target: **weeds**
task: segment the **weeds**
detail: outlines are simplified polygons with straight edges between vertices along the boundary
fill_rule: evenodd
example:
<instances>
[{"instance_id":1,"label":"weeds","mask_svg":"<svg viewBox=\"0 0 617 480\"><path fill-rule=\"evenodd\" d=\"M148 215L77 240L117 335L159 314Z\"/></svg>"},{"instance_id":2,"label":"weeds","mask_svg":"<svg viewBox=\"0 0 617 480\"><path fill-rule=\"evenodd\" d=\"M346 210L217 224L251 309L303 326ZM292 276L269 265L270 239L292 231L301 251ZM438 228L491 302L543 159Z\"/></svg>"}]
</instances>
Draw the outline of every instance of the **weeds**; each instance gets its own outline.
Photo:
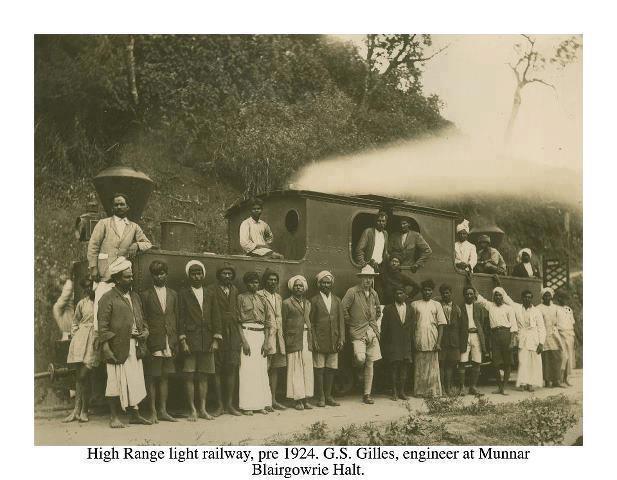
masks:
<instances>
[{"instance_id":1,"label":"weeds","mask_svg":"<svg viewBox=\"0 0 617 480\"><path fill-rule=\"evenodd\" d=\"M435 416L442 416L460 412L460 411L463 406L463 402L460 396L445 396L443 397L434 397L426 398L424 401L429 414Z\"/></svg>"}]
</instances>

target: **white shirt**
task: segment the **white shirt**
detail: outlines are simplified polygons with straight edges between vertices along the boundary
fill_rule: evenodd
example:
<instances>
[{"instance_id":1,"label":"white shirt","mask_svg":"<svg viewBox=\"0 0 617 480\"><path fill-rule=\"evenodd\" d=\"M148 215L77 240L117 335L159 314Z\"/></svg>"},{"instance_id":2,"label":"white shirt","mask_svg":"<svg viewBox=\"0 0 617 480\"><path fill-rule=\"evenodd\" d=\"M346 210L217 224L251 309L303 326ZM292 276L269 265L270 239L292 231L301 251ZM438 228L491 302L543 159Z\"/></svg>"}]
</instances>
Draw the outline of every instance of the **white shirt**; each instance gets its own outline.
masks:
<instances>
[{"instance_id":1,"label":"white shirt","mask_svg":"<svg viewBox=\"0 0 617 480\"><path fill-rule=\"evenodd\" d=\"M406 323L405 322L406 312L407 306L405 302L401 304L395 302L395 305L398 312L401 323L402 324Z\"/></svg>"},{"instance_id":2,"label":"white shirt","mask_svg":"<svg viewBox=\"0 0 617 480\"><path fill-rule=\"evenodd\" d=\"M405 242L409 232L406 232L401 234L401 246L404 246L405 244Z\"/></svg>"},{"instance_id":3,"label":"white shirt","mask_svg":"<svg viewBox=\"0 0 617 480\"><path fill-rule=\"evenodd\" d=\"M126 226L129 222L128 218L122 218L118 217L115 215L113 215L113 219L115 227L120 237L124 236L123 235L124 230Z\"/></svg>"},{"instance_id":4,"label":"white shirt","mask_svg":"<svg viewBox=\"0 0 617 480\"><path fill-rule=\"evenodd\" d=\"M199 304L203 312L203 287L196 288L192 287L191 288L196 297Z\"/></svg>"},{"instance_id":5,"label":"white shirt","mask_svg":"<svg viewBox=\"0 0 617 480\"><path fill-rule=\"evenodd\" d=\"M273 234L268 224L262 220L255 221L252 217L249 217L240 224L239 239L240 245L246 254L251 253L261 256L265 255L272 251L270 248L260 247L256 249L256 245L269 245L273 239Z\"/></svg>"},{"instance_id":6,"label":"white shirt","mask_svg":"<svg viewBox=\"0 0 617 480\"><path fill-rule=\"evenodd\" d=\"M476 266L477 262L477 253L475 245L474 245L468 241L462 242L457 241L455 244L455 264L462 262L466 263L470 265L472 269Z\"/></svg>"},{"instance_id":7,"label":"white shirt","mask_svg":"<svg viewBox=\"0 0 617 480\"><path fill-rule=\"evenodd\" d=\"M165 286L161 287L159 287L155 285L154 288L160 303L163 312L167 311L166 310L166 288Z\"/></svg>"},{"instance_id":8,"label":"white shirt","mask_svg":"<svg viewBox=\"0 0 617 480\"><path fill-rule=\"evenodd\" d=\"M504 295L504 303L499 306L493 302L486 299L478 293L477 301L481 304L488 310L490 326L492 328L503 327L510 328L510 332L518 332L518 327L517 316L519 315L518 311L513 308L515 304L508 295Z\"/></svg>"},{"instance_id":9,"label":"white shirt","mask_svg":"<svg viewBox=\"0 0 617 480\"><path fill-rule=\"evenodd\" d=\"M328 312L329 314L331 310L331 306L332 298L331 294L327 296L322 292L320 290L320 293L325 304Z\"/></svg>"},{"instance_id":10,"label":"white shirt","mask_svg":"<svg viewBox=\"0 0 617 480\"><path fill-rule=\"evenodd\" d=\"M122 294L128 301L130 305L132 310L133 310L133 306L130 294L130 291L125 292L127 293ZM134 318L133 324L132 331L131 333L135 335L139 333L137 329L136 320L134 314L133 315L133 320Z\"/></svg>"},{"instance_id":11,"label":"white shirt","mask_svg":"<svg viewBox=\"0 0 617 480\"><path fill-rule=\"evenodd\" d=\"M467 315L469 321L468 326L469 329L477 328L473 317L473 304L465 304Z\"/></svg>"},{"instance_id":12,"label":"white shirt","mask_svg":"<svg viewBox=\"0 0 617 480\"><path fill-rule=\"evenodd\" d=\"M523 263L523 265L525 268L529 276L529 277L533 277L533 270L532 266L530 262L526 263Z\"/></svg>"},{"instance_id":13,"label":"white shirt","mask_svg":"<svg viewBox=\"0 0 617 480\"><path fill-rule=\"evenodd\" d=\"M374 243L374 247L371 258L378 264L381 264L383 260L383 253L385 245L385 238L383 230L381 232L375 229Z\"/></svg>"}]
</instances>

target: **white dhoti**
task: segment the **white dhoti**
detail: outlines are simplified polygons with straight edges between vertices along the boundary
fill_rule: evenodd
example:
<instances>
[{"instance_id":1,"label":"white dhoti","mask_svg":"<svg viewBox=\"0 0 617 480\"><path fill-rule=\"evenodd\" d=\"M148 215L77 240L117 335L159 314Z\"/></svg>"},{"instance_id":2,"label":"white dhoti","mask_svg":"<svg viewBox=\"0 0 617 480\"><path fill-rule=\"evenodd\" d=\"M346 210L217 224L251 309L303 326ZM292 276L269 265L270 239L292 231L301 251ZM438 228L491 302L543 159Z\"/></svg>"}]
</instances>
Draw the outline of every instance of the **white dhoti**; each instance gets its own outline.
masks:
<instances>
[{"instance_id":1,"label":"white dhoti","mask_svg":"<svg viewBox=\"0 0 617 480\"><path fill-rule=\"evenodd\" d=\"M562 352L562 362L561 369L566 371L566 375L571 375L572 371L575 367L576 362L575 351L575 336L574 331L567 331L563 332L560 332L560 335L565 348Z\"/></svg>"},{"instance_id":2,"label":"white dhoti","mask_svg":"<svg viewBox=\"0 0 617 480\"><path fill-rule=\"evenodd\" d=\"M98 303L100 299L104 294L112 289L116 284L112 282L108 283L103 281L95 284L94 287L94 292L95 294L93 302L94 329L96 331L98 331L98 318L97 320Z\"/></svg>"},{"instance_id":3,"label":"white dhoti","mask_svg":"<svg viewBox=\"0 0 617 480\"><path fill-rule=\"evenodd\" d=\"M543 387L542 360L542 356L533 350L523 349L519 349L518 356L519 362L518 366L516 386L526 385L530 385L539 387Z\"/></svg>"},{"instance_id":4,"label":"white dhoti","mask_svg":"<svg viewBox=\"0 0 617 480\"><path fill-rule=\"evenodd\" d=\"M142 361L136 357L136 344L135 339L131 338L130 341L128 358L122 365L107 364L107 381L105 395L107 397L119 397L121 408L125 411L127 406L136 407L146 396L146 392Z\"/></svg>"},{"instance_id":5,"label":"white dhoti","mask_svg":"<svg viewBox=\"0 0 617 480\"><path fill-rule=\"evenodd\" d=\"M301 400L307 398L312 397L314 393L314 384L313 361L312 353L308 348L308 333L305 328L303 335L303 350L287 354L287 397L296 400Z\"/></svg>"},{"instance_id":6,"label":"white dhoti","mask_svg":"<svg viewBox=\"0 0 617 480\"><path fill-rule=\"evenodd\" d=\"M260 353L264 342L264 336L263 325L250 323L246 323L242 325L244 335L250 347L251 353L249 356L241 354L239 373L239 407L243 410L261 410L268 406L272 406L272 397L269 383L267 357L265 357ZM247 328L253 328L260 329L260 331L250 330Z\"/></svg>"}]
</instances>

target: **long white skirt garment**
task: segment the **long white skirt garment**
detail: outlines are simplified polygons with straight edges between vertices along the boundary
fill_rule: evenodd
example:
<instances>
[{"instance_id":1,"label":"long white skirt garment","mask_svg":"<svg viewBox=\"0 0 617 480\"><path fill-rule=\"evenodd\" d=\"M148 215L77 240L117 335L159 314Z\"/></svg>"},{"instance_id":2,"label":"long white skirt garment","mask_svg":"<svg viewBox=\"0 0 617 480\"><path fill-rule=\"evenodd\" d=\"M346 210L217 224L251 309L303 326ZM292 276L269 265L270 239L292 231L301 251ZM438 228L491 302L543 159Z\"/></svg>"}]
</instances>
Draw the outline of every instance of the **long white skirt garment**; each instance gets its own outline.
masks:
<instances>
[{"instance_id":1,"label":"long white skirt garment","mask_svg":"<svg viewBox=\"0 0 617 480\"><path fill-rule=\"evenodd\" d=\"M561 332L561 338L565 346L565 351L562 351L562 363L561 368L562 370L567 369L567 375L572 374L572 369L574 369L576 361L575 354L575 334L573 330L569 331Z\"/></svg>"},{"instance_id":2,"label":"long white skirt garment","mask_svg":"<svg viewBox=\"0 0 617 480\"><path fill-rule=\"evenodd\" d=\"M313 361L312 353L308 348L308 337L306 328L303 334L303 350L296 352L287 354L287 391L286 396L291 399L298 400L314 396L314 384Z\"/></svg>"},{"instance_id":3,"label":"long white skirt garment","mask_svg":"<svg viewBox=\"0 0 617 480\"><path fill-rule=\"evenodd\" d=\"M261 351L264 341L264 331L256 331L244 329L243 331L246 339L250 347L251 353L248 357L242 353L241 356L239 372L239 407L243 410L261 410L268 406L272 406L272 400L267 367L267 357L262 356ZM242 326L253 328L263 328L263 325L257 324L246 323Z\"/></svg>"},{"instance_id":4,"label":"long white skirt garment","mask_svg":"<svg viewBox=\"0 0 617 480\"><path fill-rule=\"evenodd\" d=\"M146 392L143 369L143 365L141 359L137 359L136 352L136 344L135 339L130 338L129 354L127 359L122 365L107 364L107 381L105 395L107 397L119 397L122 409L125 410L127 406L136 407L146 396Z\"/></svg>"},{"instance_id":5,"label":"long white skirt garment","mask_svg":"<svg viewBox=\"0 0 617 480\"><path fill-rule=\"evenodd\" d=\"M542 363L542 359L541 355L532 350L523 349L519 349L518 356L519 362L517 376L516 386L526 385L530 385L539 387L543 387Z\"/></svg>"}]
</instances>

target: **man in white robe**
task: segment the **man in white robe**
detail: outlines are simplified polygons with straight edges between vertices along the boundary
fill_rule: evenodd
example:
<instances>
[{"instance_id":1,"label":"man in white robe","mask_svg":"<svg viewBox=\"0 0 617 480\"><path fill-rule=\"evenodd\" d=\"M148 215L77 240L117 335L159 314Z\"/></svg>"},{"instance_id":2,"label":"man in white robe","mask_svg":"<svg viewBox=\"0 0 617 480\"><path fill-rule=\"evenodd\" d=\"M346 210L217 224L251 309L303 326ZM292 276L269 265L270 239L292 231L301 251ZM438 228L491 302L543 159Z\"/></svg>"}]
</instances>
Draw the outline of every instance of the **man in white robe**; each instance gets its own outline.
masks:
<instances>
[{"instance_id":1,"label":"man in white robe","mask_svg":"<svg viewBox=\"0 0 617 480\"><path fill-rule=\"evenodd\" d=\"M535 387L543 387L542 360L541 354L546 337L545 325L542 314L538 308L532 305L533 294L528 290L522 291L522 305L517 303L513 305L517 308L520 314L516 316L518 327L518 357L519 361L516 385L521 389L526 389L532 393Z\"/></svg>"},{"instance_id":2,"label":"man in white robe","mask_svg":"<svg viewBox=\"0 0 617 480\"><path fill-rule=\"evenodd\" d=\"M475 245L467 240L469 233L469 223L467 220L463 220L456 228L456 233L457 239L455 243L455 267L462 271L472 272L477 263L477 253Z\"/></svg>"}]
</instances>

